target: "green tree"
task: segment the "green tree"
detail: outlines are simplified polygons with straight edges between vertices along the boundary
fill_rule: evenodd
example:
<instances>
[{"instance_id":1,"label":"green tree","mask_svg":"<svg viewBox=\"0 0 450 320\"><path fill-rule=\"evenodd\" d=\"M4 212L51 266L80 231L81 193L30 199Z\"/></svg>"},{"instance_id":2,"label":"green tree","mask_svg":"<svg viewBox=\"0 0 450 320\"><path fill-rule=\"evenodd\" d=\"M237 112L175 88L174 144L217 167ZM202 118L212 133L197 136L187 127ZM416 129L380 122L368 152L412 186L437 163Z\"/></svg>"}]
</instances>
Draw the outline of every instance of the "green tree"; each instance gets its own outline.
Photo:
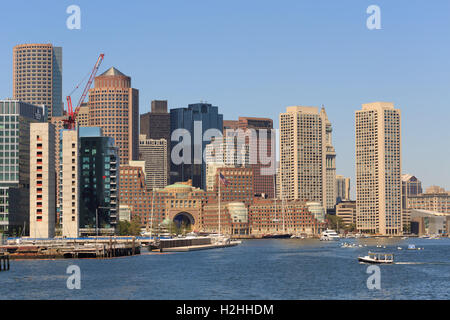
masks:
<instances>
[{"instance_id":1,"label":"green tree","mask_svg":"<svg viewBox=\"0 0 450 320\"><path fill-rule=\"evenodd\" d=\"M328 226L328 228L335 230L339 232L338 228L339 229L343 229L347 231L349 231L350 227L345 224L342 217L337 217L339 216L327 214Z\"/></svg>"},{"instance_id":2,"label":"green tree","mask_svg":"<svg viewBox=\"0 0 450 320\"><path fill-rule=\"evenodd\" d=\"M121 236L139 236L141 232L141 226L140 222L136 220L132 220L131 222L129 221L120 221L117 225L117 234Z\"/></svg>"}]
</instances>

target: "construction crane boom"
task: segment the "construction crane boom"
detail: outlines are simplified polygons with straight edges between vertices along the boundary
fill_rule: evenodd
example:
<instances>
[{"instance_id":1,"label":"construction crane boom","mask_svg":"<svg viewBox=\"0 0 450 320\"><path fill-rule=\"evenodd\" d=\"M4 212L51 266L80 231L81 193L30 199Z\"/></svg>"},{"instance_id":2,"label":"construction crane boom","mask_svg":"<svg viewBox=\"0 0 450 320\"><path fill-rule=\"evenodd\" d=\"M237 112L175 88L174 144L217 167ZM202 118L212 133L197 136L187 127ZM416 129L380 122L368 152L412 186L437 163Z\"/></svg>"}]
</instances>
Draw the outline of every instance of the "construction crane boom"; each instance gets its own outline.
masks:
<instances>
[{"instance_id":1,"label":"construction crane boom","mask_svg":"<svg viewBox=\"0 0 450 320\"><path fill-rule=\"evenodd\" d=\"M92 71L89 79L85 87L76 107L74 111L72 104L71 95L67 96L67 103L68 119L64 120L67 129L75 129L76 118L78 114L80 108L89 90L104 57L103 52L98 58L96 63ZM77 86L75 89L79 87Z\"/></svg>"}]
</instances>

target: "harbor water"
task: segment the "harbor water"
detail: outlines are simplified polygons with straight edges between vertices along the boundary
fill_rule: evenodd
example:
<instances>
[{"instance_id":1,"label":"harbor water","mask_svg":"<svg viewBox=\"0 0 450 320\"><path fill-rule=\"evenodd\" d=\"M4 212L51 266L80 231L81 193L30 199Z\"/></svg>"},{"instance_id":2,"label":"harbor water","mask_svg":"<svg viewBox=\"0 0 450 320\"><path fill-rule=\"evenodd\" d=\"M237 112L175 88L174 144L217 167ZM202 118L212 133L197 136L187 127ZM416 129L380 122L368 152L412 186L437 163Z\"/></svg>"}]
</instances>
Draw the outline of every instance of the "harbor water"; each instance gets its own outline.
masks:
<instances>
[{"instance_id":1,"label":"harbor water","mask_svg":"<svg viewBox=\"0 0 450 320\"><path fill-rule=\"evenodd\" d=\"M217 299L424 299L450 299L450 239L369 239L344 239L334 242L323 242L316 240L285 239L245 240L237 247L180 253L152 253L142 250L142 255L105 259L27 260L11 261L11 270L0 273L1 299ZM368 265L356 262L359 255L367 255L369 250L373 252L394 253L395 263L391 265L379 265L381 289L368 289L367 279L372 275L367 273ZM78 265L81 275L81 289L67 289L67 279L72 276L66 272L70 265ZM424 250L406 250L410 243ZM341 247L344 242L357 244L357 247Z\"/></svg>"}]
</instances>

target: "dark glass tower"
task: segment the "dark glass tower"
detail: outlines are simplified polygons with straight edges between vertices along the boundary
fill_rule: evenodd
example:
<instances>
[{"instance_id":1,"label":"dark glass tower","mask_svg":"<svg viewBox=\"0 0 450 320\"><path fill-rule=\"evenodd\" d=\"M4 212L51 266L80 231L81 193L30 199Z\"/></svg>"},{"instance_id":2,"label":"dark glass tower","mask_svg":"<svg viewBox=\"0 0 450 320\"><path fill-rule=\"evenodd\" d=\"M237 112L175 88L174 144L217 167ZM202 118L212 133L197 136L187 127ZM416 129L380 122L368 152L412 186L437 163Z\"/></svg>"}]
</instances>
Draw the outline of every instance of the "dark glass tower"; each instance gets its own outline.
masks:
<instances>
[{"instance_id":1,"label":"dark glass tower","mask_svg":"<svg viewBox=\"0 0 450 320\"><path fill-rule=\"evenodd\" d=\"M187 108L170 109L170 121L171 135L177 129L186 129L190 134L191 142L190 146L191 152L191 160L189 164L183 163L177 166L171 160L171 167L170 178L172 183L183 181L192 180L192 186L206 190L206 164L204 160L203 154L205 147L211 141L203 141L203 134L209 129L216 129L222 132L223 128L223 115L218 113L218 107L205 103L189 104ZM201 141L201 147L202 153L201 164L194 164L195 149L194 141ZM201 131L195 133L202 135L195 140L194 129L196 121L198 129L201 125ZM171 141L171 151L179 142L177 141Z\"/></svg>"},{"instance_id":2,"label":"dark glass tower","mask_svg":"<svg viewBox=\"0 0 450 320\"><path fill-rule=\"evenodd\" d=\"M119 162L118 149L114 144L114 139L109 137L102 136L100 128L92 127L82 127L80 130L80 144L79 165L80 179L79 186L80 190L79 217L80 235L96 234L96 218L98 214L98 222L99 234L112 232L118 220L117 184L118 176L117 178Z\"/></svg>"}]
</instances>

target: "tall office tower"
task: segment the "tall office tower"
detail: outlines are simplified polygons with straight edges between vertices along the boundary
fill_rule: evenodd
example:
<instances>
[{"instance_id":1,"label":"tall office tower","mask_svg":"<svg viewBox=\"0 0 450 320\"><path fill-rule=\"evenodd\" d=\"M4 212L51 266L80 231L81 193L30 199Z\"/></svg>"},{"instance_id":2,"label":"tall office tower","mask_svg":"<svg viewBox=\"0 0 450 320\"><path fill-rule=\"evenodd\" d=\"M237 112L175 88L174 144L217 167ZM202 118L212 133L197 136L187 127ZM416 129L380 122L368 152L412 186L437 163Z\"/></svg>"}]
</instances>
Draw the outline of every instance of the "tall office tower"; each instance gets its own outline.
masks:
<instances>
[{"instance_id":1,"label":"tall office tower","mask_svg":"<svg viewBox=\"0 0 450 320\"><path fill-rule=\"evenodd\" d=\"M250 155L250 165L254 170L254 192L260 194L265 194L272 198L274 198L276 194L276 164L275 149L276 137L272 137L273 120L268 118L238 117L239 129L248 132L254 131L257 136L253 137L249 134L246 139L249 145Z\"/></svg>"},{"instance_id":2,"label":"tall office tower","mask_svg":"<svg viewBox=\"0 0 450 320\"><path fill-rule=\"evenodd\" d=\"M223 115L218 113L218 107L205 103L189 104L187 108L170 109L171 133L171 137L176 129L178 133L187 133L191 136L189 141L184 141L183 135L180 136L178 141L171 141L171 147L172 153L177 145L182 144L186 150L190 150L190 155L180 152L180 157L184 156L188 159L180 164L175 164L172 159L170 177L172 183L179 182L184 182L191 179L193 186L206 190L206 164L203 155L204 147L212 141L208 138L204 139L204 133L210 129L214 129L218 132L222 133L223 125Z\"/></svg>"},{"instance_id":3,"label":"tall office tower","mask_svg":"<svg viewBox=\"0 0 450 320\"><path fill-rule=\"evenodd\" d=\"M29 226L29 211L30 159L30 123L35 122L44 122L45 112L44 108L26 103L16 100L0 100L0 231L6 231L11 234L15 233L19 235L24 234L28 234Z\"/></svg>"},{"instance_id":4,"label":"tall office tower","mask_svg":"<svg viewBox=\"0 0 450 320\"><path fill-rule=\"evenodd\" d=\"M94 88L89 90L89 126L102 127L103 135L114 138L115 144L119 149L120 164L128 164L128 161L138 159L139 138L139 90L131 88L131 78L125 75L113 67L102 74L96 77Z\"/></svg>"},{"instance_id":5,"label":"tall office tower","mask_svg":"<svg viewBox=\"0 0 450 320\"><path fill-rule=\"evenodd\" d=\"M114 234L115 228L117 224L119 207L118 200L118 176L119 166L118 149L114 144L113 138L103 136L100 128L96 127L81 127L79 130L79 161L80 165L79 170L80 174L79 191L79 218L80 236L97 235L95 234L109 235Z\"/></svg>"},{"instance_id":6,"label":"tall office tower","mask_svg":"<svg viewBox=\"0 0 450 320\"><path fill-rule=\"evenodd\" d=\"M357 214L357 228L360 232L387 235L393 235L402 233L401 196L401 116L399 109L395 109L393 103L379 102L362 104L362 109L355 112L356 144L356 180Z\"/></svg>"},{"instance_id":7,"label":"tall office tower","mask_svg":"<svg viewBox=\"0 0 450 320\"><path fill-rule=\"evenodd\" d=\"M139 159L145 161L145 172L146 178L145 178L147 190L152 190L156 188L164 188L167 184L168 178L167 143L166 139L147 139L145 134L141 134L139 142Z\"/></svg>"},{"instance_id":8,"label":"tall office tower","mask_svg":"<svg viewBox=\"0 0 450 320\"><path fill-rule=\"evenodd\" d=\"M167 157L166 155L167 163L166 167L167 169L167 180L166 184L169 184L171 158L170 157L170 143L171 139L170 122L170 115L168 112L168 106L166 100L155 100L151 102L151 112L140 115L140 133L146 135L146 139L153 139L157 140L161 139L165 139L167 143Z\"/></svg>"},{"instance_id":9,"label":"tall office tower","mask_svg":"<svg viewBox=\"0 0 450 320\"><path fill-rule=\"evenodd\" d=\"M313 201L321 203L326 210L327 205L326 178L326 120L323 114L319 112L317 107L292 106L294 107L287 107L287 113L280 113L280 190L281 198L290 200L297 199L304 201Z\"/></svg>"},{"instance_id":10,"label":"tall office tower","mask_svg":"<svg viewBox=\"0 0 450 320\"><path fill-rule=\"evenodd\" d=\"M48 110L48 117L63 116L62 85L62 47L54 47L50 44L24 44L13 47L13 98L19 100L36 105L45 105Z\"/></svg>"},{"instance_id":11,"label":"tall office tower","mask_svg":"<svg viewBox=\"0 0 450 320\"><path fill-rule=\"evenodd\" d=\"M326 197L327 201L326 206L327 210L335 209L336 201L336 153L334 147L332 143L332 127L331 123L328 118L324 106L321 110L321 115L325 120L325 137L326 159Z\"/></svg>"},{"instance_id":12,"label":"tall office tower","mask_svg":"<svg viewBox=\"0 0 450 320\"><path fill-rule=\"evenodd\" d=\"M76 119L77 126L82 127L89 127L89 107L88 103L84 102L86 103L82 103L79 109Z\"/></svg>"},{"instance_id":13,"label":"tall office tower","mask_svg":"<svg viewBox=\"0 0 450 320\"><path fill-rule=\"evenodd\" d=\"M30 238L53 238L55 234L56 210L56 177L55 172L55 133L54 126L50 123L31 123L30 128L30 224Z\"/></svg>"},{"instance_id":14,"label":"tall office tower","mask_svg":"<svg viewBox=\"0 0 450 320\"><path fill-rule=\"evenodd\" d=\"M60 172L59 183L61 211L60 209L62 227L62 236L70 238L75 238L79 236L79 170L78 159L79 151L78 130L62 130L60 138L60 146L61 150L60 157Z\"/></svg>"},{"instance_id":15,"label":"tall office tower","mask_svg":"<svg viewBox=\"0 0 450 320\"><path fill-rule=\"evenodd\" d=\"M336 204L340 203L342 201L349 201L350 199L350 178L346 177L342 175L336 175Z\"/></svg>"}]
</instances>

